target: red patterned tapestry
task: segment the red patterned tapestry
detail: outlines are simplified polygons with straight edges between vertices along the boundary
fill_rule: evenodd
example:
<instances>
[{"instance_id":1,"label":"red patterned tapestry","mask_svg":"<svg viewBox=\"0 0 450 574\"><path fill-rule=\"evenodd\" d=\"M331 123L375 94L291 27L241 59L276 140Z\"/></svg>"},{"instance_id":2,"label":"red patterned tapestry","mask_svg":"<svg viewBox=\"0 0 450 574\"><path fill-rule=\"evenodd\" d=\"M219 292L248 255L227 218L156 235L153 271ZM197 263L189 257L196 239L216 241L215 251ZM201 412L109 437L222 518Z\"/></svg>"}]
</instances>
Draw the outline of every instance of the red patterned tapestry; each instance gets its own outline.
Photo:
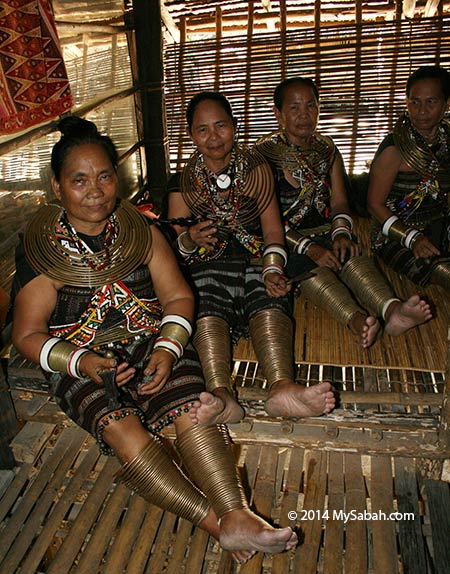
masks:
<instances>
[{"instance_id":1,"label":"red patterned tapestry","mask_svg":"<svg viewBox=\"0 0 450 574\"><path fill-rule=\"evenodd\" d=\"M0 134L7 134L26 129L69 111L73 105L73 101L57 34L50 0L8 0L0 2Z\"/></svg>"}]
</instances>

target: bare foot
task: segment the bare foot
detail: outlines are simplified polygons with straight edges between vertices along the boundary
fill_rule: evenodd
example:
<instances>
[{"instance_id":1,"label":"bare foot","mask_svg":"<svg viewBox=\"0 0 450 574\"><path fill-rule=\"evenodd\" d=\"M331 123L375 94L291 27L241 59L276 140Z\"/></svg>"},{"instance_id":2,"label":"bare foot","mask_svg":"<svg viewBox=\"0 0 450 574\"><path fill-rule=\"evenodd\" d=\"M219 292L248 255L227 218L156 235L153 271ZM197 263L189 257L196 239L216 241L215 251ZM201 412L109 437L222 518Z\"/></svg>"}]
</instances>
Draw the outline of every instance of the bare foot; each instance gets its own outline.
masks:
<instances>
[{"instance_id":1,"label":"bare foot","mask_svg":"<svg viewBox=\"0 0 450 574\"><path fill-rule=\"evenodd\" d=\"M304 417L319 416L327 413L334 409L336 400L333 392L330 383L324 382L308 387L288 381L280 381L275 383L270 391L265 404L265 410L270 416L279 417Z\"/></svg>"},{"instance_id":2,"label":"bare foot","mask_svg":"<svg viewBox=\"0 0 450 574\"><path fill-rule=\"evenodd\" d=\"M425 301L420 299L419 295L415 294L410 297L407 301L394 301L388 308L385 315L386 323L385 328L385 332L393 336L397 336L403 334L408 330L429 320L433 317L429 304Z\"/></svg>"},{"instance_id":3,"label":"bare foot","mask_svg":"<svg viewBox=\"0 0 450 574\"><path fill-rule=\"evenodd\" d=\"M202 392L199 396L199 400L195 401L189 412L191 420L196 424L211 425L226 423L234 423L239 421L243 418L245 413L243 409L227 389L225 387L216 389L213 394L208 392Z\"/></svg>"},{"instance_id":4,"label":"bare foot","mask_svg":"<svg viewBox=\"0 0 450 574\"><path fill-rule=\"evenodd\" d=\"M217 516L211 507L205 519L200 522L199 527L207 532L211 536L219 542L220 535L220 531L219 522ZM231 552L233 558L237 563L241 564L245 563L249 560L256 554L256 550L244 549L238 549L235 551Z\"/></svg>"},{"instance_id":5,"label":"bare foot","mask_svg":"<svg viewBox=\"0 0 450 574\"><path fill-rule=\"evenodd\" d=\"M361 344L363 348L368 348L374 343L381 328L381 324L375 317L364 315L358 312L352 319L350 323L350 328L354 334L361 336L360 337Z\"/></svg>"},{"instance_id":6,"label":"bare foot","mask_svg":"<svg viewBox=\"0 0 450 574\"><path fill-rule=\"evenodd\" d=\"M293 548L298 544L297 536L290 527L280 528L274 528L261 518L248 509L241 509L228 512L222 518L220 524L220 535L219 540L222 548L232 551L243 549L243 548L270 553L279 553Z\"/></svg>"}]
</instances>

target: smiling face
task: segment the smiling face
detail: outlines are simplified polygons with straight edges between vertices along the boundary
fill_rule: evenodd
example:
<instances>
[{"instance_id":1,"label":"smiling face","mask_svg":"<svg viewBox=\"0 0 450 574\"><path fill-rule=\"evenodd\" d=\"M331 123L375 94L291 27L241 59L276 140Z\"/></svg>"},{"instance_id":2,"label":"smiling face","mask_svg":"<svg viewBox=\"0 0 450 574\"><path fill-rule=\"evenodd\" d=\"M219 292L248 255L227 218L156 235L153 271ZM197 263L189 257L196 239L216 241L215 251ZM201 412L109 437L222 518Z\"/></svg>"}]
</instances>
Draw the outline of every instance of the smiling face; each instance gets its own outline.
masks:
<instances>
[{"instance_id":1,"label":"smiling face","mask_svg":"<svg viewBox=\"0 0 450 574\"><path fill-rule=\"evenodd\" d=\"M78 232L90 235L96 235L102 232L108 218L115 207L118 189L118 178L109 158L103 147L98 144L82 144L73 147L69 150L64 160L59 181L52 177L52 186L56 196L66 210L69 221Z\"/></svg>"},{"instance_id":2,"label":"smiling face","mask_svg":"<svg viewBox=\"0 0 450 574\"><path fill-rule=\"evenodd\" d=\"M285 90L281 109L274 107L274 112L280 127L284 132L291 143L300 146L307 144L316 129L319 113L319 103L312 89L309 85L299 83L287 86Z\"/></svg>"},{"instance_id":3,"label":"smiling face","mask_svg":"<svg viewBox=\"0 0 450 574\"><path fill-rule=\"evenodd\" d=\"M193 116L192 124L189 134L194 144L202 155L203 154L205 163L209 169L216 172L227 166L230 160L236 131L235 121L217 101L207 99L198 103Z\"/></svg>"},{"instance_id":4,"label":"smiling face","mask_svg":"<svg viewBox=\"0 0 450 574\"><path fill-rule=\"evenodd\" d=\"M407 100L407 107L410 119L412 124L417 131L427 139L432 139L436 133L439 124L448 106L448 101L445 100L440 80L434 78L426 78L418 81L411 86Z\"/></svg>"}]
</instances>

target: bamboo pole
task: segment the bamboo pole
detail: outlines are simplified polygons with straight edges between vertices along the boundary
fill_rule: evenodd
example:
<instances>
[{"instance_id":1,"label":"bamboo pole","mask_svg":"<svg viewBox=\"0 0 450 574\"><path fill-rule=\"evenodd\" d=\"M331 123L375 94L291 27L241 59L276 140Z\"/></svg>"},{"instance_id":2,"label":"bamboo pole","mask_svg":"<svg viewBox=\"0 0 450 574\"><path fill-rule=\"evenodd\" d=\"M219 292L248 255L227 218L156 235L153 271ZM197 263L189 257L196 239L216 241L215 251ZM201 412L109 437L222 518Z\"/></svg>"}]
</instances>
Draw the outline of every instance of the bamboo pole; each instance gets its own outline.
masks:
<instances>
[{"instance_id":1,"label":"bamboo pole","mask_svg":"<svg viewBox=\"0 0 450 574\"><path fill-rule=\"evenodd\" d=\"M220 6L216 6L216 16L215 20L216 24L216 45L215 54L214 77L214 89L219 92L220 89L220 84L221 70L220 66L221 56L222 29L222 10Z\"/></svg>"},{"instance_id":2,"label":"bamboo pole","mask_svg":"<svg viewBox=\"0 0 450 574\"><path fill-rule=\"evenodd\" d=\"M55 131L62 116L57 118L28 131L12 139L6 141L0 144L0 156L14 151L34 141ZM94 110L107 104L128 97L137 91L138 87L130 87L120 90L112 90L107 92L101 97L93 100L73 111L72 115L83 117Z\"/></svg>"},{"instance_id":3,"label":"bamboo pole","mask_svg":"<svg viewBox=\"0 0 450 574\"><path fill-rule=\"evenodd\" d=\"M391 392L380 392L340 391L338 395L340 403L347 404L388 405L415 406L419 405L423 406L438 407L442 405L442 394L438 393L413 393ZM237 387L237 393L240 400L249 401L261 401L266 399L268 390L255 387ZM450 413L450 401L447 401L449 409ZM447 432L449 426L447 421Z\"/></svg>"},{"instance_id":4,"label":"bamboo pole","mask_svg":"<svg viewBox=\"0 0 450 574\"><path fill-rule=\"evenodd\" d=\"M450 328L449 326L447 340L447 355L446 360L445 383L440 420L438 431L439 444L444 448L448 448L450 441Z\"/></svg>"}]
</instances>

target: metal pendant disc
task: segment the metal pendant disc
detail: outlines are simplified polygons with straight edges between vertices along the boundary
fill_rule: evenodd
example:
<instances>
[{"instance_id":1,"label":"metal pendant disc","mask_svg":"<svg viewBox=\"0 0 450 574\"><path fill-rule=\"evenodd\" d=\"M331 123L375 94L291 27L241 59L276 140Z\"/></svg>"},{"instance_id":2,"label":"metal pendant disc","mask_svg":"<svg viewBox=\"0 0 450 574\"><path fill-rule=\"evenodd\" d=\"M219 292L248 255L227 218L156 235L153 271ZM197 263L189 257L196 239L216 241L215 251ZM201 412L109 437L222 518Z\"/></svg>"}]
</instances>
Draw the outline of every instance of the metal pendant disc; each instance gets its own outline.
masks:
<instances>
[{"instance_id":1,"label":"metal pendant disc","mask_svg":"<svg viewBox=\"0 0 450 574\"><path fill-rule=\"evenodd\" d=\"M231 184L231 179L229 175L225 173L218 175L217 178L217 185L220 189L224 190L228 188Z\"/></svg>"}]
</instances>

